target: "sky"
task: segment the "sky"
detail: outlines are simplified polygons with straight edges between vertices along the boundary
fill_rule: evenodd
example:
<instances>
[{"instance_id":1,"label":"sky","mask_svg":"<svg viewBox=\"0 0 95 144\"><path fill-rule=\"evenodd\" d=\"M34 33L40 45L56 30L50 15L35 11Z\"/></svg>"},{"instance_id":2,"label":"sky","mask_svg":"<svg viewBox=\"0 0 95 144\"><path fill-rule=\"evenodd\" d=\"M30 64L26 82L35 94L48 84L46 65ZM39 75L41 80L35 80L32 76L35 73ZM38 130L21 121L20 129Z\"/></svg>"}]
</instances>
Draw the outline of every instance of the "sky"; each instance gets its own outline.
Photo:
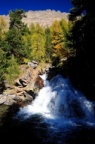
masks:
<instances>
[{"instance_id":1,"label":"sky","mask_svg":"<svg viewBox=\"0 0 95 144\"><path fill-rule=\"evenodd\" d=\"M3 14L7 15L11 9L12 10L19 9L23 9L24 11L33 10L44 10L49 9L58 11L58 10L62 12L69 12L69 11L72 6L70 2L70 0L0 0L0 15L4 15Z\"/></svg>"}]
</instances>

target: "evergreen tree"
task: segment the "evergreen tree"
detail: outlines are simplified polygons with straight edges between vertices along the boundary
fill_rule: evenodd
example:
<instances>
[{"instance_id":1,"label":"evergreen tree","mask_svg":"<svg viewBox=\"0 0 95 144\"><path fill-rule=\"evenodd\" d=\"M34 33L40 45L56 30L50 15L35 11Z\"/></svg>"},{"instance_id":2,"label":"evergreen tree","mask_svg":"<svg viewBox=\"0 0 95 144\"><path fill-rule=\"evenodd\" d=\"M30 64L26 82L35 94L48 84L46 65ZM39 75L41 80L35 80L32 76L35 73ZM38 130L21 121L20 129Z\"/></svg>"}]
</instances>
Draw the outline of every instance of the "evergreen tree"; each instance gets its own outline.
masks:
<instances>
[{"instance_id":1,"label":"evergreen tree","mask_svg":"<svg viewBox=\"0 0 95 144\"><path fill-rule=\"evenodd\" d=\"M62 28L61 27L59 21L54 21L51 27L51 40L53 51L53 56L56 57L57 55L61 55L61 51L63 48L63 41L64 41Z\"/></svg>"},{"instance_id":2,"label":"evergreen tree","mask_svg":"<svg viewBox=\"0 0 95 144\"><path fill-rule=\"evenodd\" d=\"M60 24L62 28L64 35L67 35L68 31L68 22L64 19L63 18L60 22Z\"/></svg>"},{"instance_id":3,"label":"evergreen tree","mask_svg":"<svg viewBox=\"0 0 95 144\"><path fill-rule=\"evenodd\" d=\"M11 55L10 59L8 60L7 65L6 71L5 78L6 79L8 83L13 84L15 79L17 78L20 73L19 72L19 67L15 58L14 59L14 55Z\"/></svg>"},{"instance_id":4,"label":"evergreen tree","mask_svg":"<svg viewBox=\"0 0 95 144\"><path fill-rule=\"evenodd\" d=\"M7 29L7 25L3 17L1 15L0 18L0 39L6 38L5 37L5 33Z\"/></svg>"},{"instance_id":5,"label":"evergreen tree","mask_svg":"<svg viewBox=\"0 0 95 144\"><path fill-rule=\"evenodd\" d=\"M7 53L7 57L9 57L13 54L19 63L23 63L24 58L30 57L29 56L29 50L28 46L31 46L28 44L30 44L28 40L30 39L26 38L25 40L25 37L28 37L29 31L27 26L21 21L22 19L25 15L23 10L16 10L14 11L10 11L9 15L10 17L10 25L9 30L6 34L6 41L5 39L6 43L5 41L4 51L8 52Z\"/></svg>"},{"instance_id":6,"label":"evergreen tree","mask_svg":"<svg viewBox=\"0 0 95 144\"><path fill-rule=\"evenodd\" d=\"M31 23L29 28L31 36L35 31L36 27L34 24L35 23Z\"/></svg>"},{"instance_id":7,"label":"evergreen tree","mask_svg":"<svg viewBox=\"0 0 95 144\"><path fill-rule=\"evenodd\" d=\"M72 45L71 47L72 43L72 42L70 38L71 36L71 31L72 23L69 21L67 21L63 19L60 21L61 28L62 27L64 39L64 56L69 57L73 54L74 54L74 50L72 50Z\"/></svg>"},{"instance_id":8,"label":"evergreen tree","mask_svg":"<svg viewBox=\"0 0 95 144\"><path fill-rule=\"evenodd\" d=\"M0 85L4 79L5 68L6 64L6 55L4 51L0 48Z\"/></svg>"},{"instance_id":9,"label":"evergreen tree","mask_svg":"<svg viewBox=\"0 0 95 144\"><path fill-rule=\"evenodd\" d=\"M40 61L44 61L45 59L45 33L42 27L38 24L37 24L35 28L35 32L31 35L31 46L32 50L31 53L32 59Z\"/></svg>"},{"instance_id":10,"label":"evergreen tree","mask_svg":"<svg viewBox=\"0 0 95 144\"><path fill-rule=\"evenodd\" d=\"M13 30L9 30L6 35L6 40L5 51L7 52L7 56L11 56L12 54L17 58L19 63L22 63L22 58L26 56L26 49L25 44L23 40L23 38L20 32L15 29L11 29Z\"/></svg>"},{"instance_id":11,"label":"evergreen tree","mask_svg":"<svg viewBox=\"0 0 95 144\"><path fill-rule=\"evenodd\" d=\"M64 38L62 29L60 25L60 22L56 20L57 21L54 21L50 29L51 31L51 41L53 54L52 55L52 60L55 66L56 65L58 64L60 60L63 56L64 52L63 54L64 42Z\"/></svg>"},{"instance_id":12,"label":"evergreen tree","mask_svg":"<svg viewBox=\"0 0 95 144\"><path fill-rule=\"evenodd\" d=\"M23 39L25 50L24 48L25 52L24 51L25 57L24 55L23 60L26 64L29 60L30 62L32 58L31 55L31 50L32 52L31 47L31 38L29 34L25 35L22 37L22 41Z\"/></svg>"},{"instance_id":13,"label":"evergreen tree","mask_svg":"<svg viewBox=\"0 0 95 144\"><path fill-rule=\"evenodd\" d=\"M0 85L4 79L5 68L6 64L6 54L3 49L4 47L5 31L6 31L6 23L2 16L0 16Z\"/></svg>"},{"instance_id":14,"label":"evergreen tree","mask_svg":"<svg viewBox=\"0 0 95 144\"><path fill-rule=\"evenodd\" d=\"M25 15L24 10L13 10L15 11L11 11L9 12L10 20L10 25L9 29L12 30L10 29L15 29L19 31L20 31L21 34L26 34L24 33L29 32L29 30L27 26L28 25L26 25L22 22L22 18L27 16Z\"/></svg>"},{"instance_id":15,"label":"evergreen tree","mask_svg":"<svg viewBox=\"0 0 95 144\"><path fill-rule=\"evenodd\" d=\"M46 28L45 31L45 35L46 39L45 43L46 55L46 61L50 61L52 56L52 50L51 41L50 28Z\"/></svg>"}]
</instances>

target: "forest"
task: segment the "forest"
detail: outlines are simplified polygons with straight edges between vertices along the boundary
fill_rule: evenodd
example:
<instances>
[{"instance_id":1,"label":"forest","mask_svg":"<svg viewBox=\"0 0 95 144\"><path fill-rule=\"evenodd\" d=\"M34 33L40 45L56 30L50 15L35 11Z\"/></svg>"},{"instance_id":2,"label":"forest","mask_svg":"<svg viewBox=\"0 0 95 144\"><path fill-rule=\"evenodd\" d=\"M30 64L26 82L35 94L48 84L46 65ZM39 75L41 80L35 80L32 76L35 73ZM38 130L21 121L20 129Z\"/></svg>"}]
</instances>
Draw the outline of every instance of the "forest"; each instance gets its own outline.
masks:
<instances>
[{"instance_id":1,"label":"forest","mask_svg":"<svg viewBox=\"0 0 95 144\"><path fill-rule=\"evenodd\" d=\"M94 0L87 1L83 0L71 0L71 2L73 6L74 7L70 9L69 17L68 18L68 22L63 19L60 21L55 20L50 27L46 27L46 28L41 26L38 23L35 25L31 22L30 28L22 22L22 18L26 16L24 10L18 10L10 11L9 14L10 18L10 22L9 29L6 28L6 23L2 17L0 17L0 88L4 83L4 81L7 81L12 84L17 77L18 77L20 73L19 66L23 64L27 64L30 61L34 60L43 63L52 63L52 64L56 69L60 69L61 73L64 75L68 76L75 87L80 90L86 95L88 99L93 100L95 100L95 70L94 66L95 58L95 51L94 53L95 44L94 39L95 41L95 13Z\"/></svg>"}]
</instances>

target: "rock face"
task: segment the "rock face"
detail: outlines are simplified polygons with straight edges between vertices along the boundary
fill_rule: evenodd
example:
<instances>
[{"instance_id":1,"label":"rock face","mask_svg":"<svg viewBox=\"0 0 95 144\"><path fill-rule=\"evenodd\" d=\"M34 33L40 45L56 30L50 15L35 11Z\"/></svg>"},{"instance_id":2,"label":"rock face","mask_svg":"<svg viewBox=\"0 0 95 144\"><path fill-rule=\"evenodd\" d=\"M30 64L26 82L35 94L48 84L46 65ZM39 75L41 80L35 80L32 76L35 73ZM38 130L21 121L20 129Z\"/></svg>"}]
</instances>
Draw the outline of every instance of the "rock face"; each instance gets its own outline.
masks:
<instances>
[{"instance_id":1,"label":"rock face","mask_svg":"<svg viewBox=\"0 0 95 144\"><path fill-rule=\"evenodd\" d=\"M46 27L51 25L54 20L58 20L59 22L63 17L66 21L68 19L67 16L68 18L68 13L62 13L59 11L51 10L47 10L45 11L30 11L26 12L26 14L27 18L23 18L23 20L21 20L29 26L30 26L31 22L35 24L38 23L42 26Z\"/></svg>"},{"instance_id":2,"label":"rock face","mask_svg":"<svg viewBox=\"0 0 95 144\"><path fill-rule=\"evenodd\" d=\"M26 25L27 23L28 28L29 27L31 23L37 24L38 23L42 26L44 27L51 26L52 22L55 20L56 20L60 21L62 18L66 20L67 22L68 20L68 13L63 12L63 13L59 11L51 10L46 10L40 11L42 10L36 11L31 11L31 10L25 13L26 14L26 18L23 18L22 20ZM9 22L10 20L8 15L6 16L7 15L3 15L3 16L6 21L9 27Z\"/></svg>"},{"instance_id":3,"label":"rock face","mask_svg":"<svg viewBox=\"0 0 95 144\"><path fill-rule=\"evenodd\" d=\"M33 94L33 98L31 94L32 94L34 93L28 94L28 92L26 90L31 81L33 82L31 83L34 83L33 78L33 68L29 67L28 68L24 68L24 72L25 71L17 80L15 80L14 86L6 87L6 91L2 94L0 101L0 104L4 104L3 103L6 105L13 105L11 104L15 103L27 102L25 101L30 102L33 100L34 95ZM33 90L32 86L31 88L31 92ZM36 76L37 78L37 75Z\"/></svg>"},{"instance_id":4,"label":"rock face","mask_svg":"<svg viewBox=\"0 0 95 144\"><path fill-rule=\"evenodd\" d=\"M36 79L35 83L35 87L39 88L40 89L44 86L43 79L42 81L41 77L38 76Z\"/></svg>"},{"instance_id":5,"label":"rock face","mask_svg":"<svg viewBox=\"0 0 95 144\"><path fill-rule=\"evenodd\" d=\"M31 102L37 95L37 94L42 87L44 86L43 81L39 75L40 72L41 74L42 69L37 66L35 69L33 67L26 65L22 65L20 68L20 69L22 72L22 73L19 77L19 78L15 80L14 85L10 85L6 82L5 84L8 84L6 85L6 89L0 96L0 104L11 105L15 103L17 103L21 105L23 105L23 103ZM45 71L45 67L47 67L47 63L44 67L43 65L44 73ZM38 63L34 61L34 63L37 63L38 66L40 64ZM41 64L40 66L42 67Z\"/></svg>"},{"instance_id":6,"label":"rock face","mask_svg":"<svg viewBox=\"0 0 95 144\"><path fill-rule=\"evenodd\" d=\"M6 96L4 95L0 95L0 104L2 104L6 102Z\"/></svg>"},{"instance_id":7,"label":"rock face","mask_svg":"<svg viewBox=\"0 0 95 144\"><path fill-rule=\"evenodd\" d=\"M39 62L32 60L34 61L28 62L28 66L32 67L34 69L38 66Z\"/></svg>"}]
</instances>

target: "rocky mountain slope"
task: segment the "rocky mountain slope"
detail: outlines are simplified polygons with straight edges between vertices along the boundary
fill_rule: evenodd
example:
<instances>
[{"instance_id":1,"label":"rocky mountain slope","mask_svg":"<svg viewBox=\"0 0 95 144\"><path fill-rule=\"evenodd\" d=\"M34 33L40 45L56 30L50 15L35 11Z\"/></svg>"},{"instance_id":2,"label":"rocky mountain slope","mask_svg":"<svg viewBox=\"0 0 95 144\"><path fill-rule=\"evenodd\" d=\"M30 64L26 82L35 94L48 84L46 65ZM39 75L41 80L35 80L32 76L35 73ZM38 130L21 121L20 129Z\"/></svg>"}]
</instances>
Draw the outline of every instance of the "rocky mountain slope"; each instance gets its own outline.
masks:
<instances>
[{"instance_id":1,"label":"rocky mountain slope","mask_svg":"<svg viewBox=\"0 0 95 144\"><path fill-rule=\"evenodd\" d=\"M54 20L58 20L58 21L62 19L62 18L66 20L67 22L68 20L68 13L63 12L63 13L59 11L51 10L46 10L40 11L42 10L36 11L31 11L31 10L25 13L26 14L26 18L23 18L22 21L29 26L30 26L31 23L35 23L34 24L38 23L42 26L46 27L51 25ZM3 15L3 16L6 21L8 25L9 23L10 20L8 15L6 16L7 15Z\"/></svg>"}]
</instances>

